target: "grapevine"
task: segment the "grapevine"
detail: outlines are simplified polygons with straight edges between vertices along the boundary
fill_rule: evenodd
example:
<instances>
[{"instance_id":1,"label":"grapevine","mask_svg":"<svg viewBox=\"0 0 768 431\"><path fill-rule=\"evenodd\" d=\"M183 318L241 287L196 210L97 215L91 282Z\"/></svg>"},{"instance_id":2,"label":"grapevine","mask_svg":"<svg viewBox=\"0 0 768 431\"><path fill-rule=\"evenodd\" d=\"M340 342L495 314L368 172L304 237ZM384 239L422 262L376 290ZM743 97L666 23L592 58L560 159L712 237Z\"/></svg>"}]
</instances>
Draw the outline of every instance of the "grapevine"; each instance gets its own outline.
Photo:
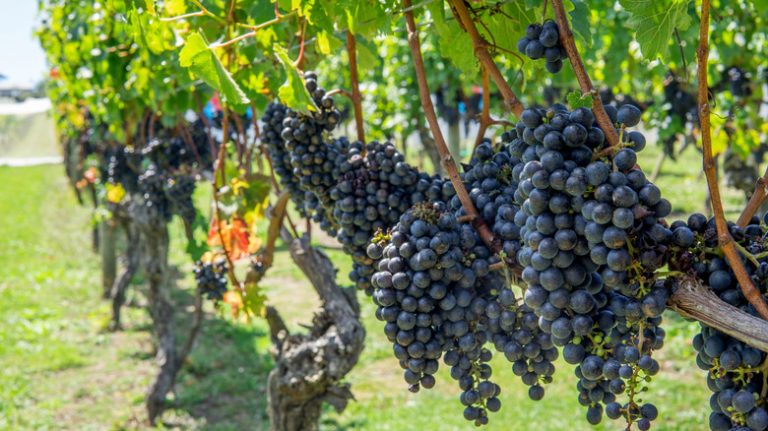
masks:
<instances>
[{"instance_id":1,"label":"grapevine","mask_svg":"<svg viewBox=\"0 0 768 431\"><path fill-rule=\"evenodd\" d=\"M733 38L721 15L710 24L711 2L703 0L698 11L683 2L645 4L545 1L535 9L527 2L376 2L353 8L346 4L276 3L265 8L252 2L148 2L146 8L122 1L78 7L55 0L41 4L55 21L39 34L64 78L49 83L66 152L68 176L78 195L87 187L95 207L103 207L130 238L125 272L112 284L114 330L120 327L120 311L131 277L142 265L147 275L149 308L157 338L160 370L146 400L149 422L156 423L203 320L203 299L229 306L235 318L266 320L276 363L268 381L269 414L274 429L316 429L325 402L342 411L353 395L344 380L359 358L365 335L357 299L338 285L332 261L313 245L313 228L337 242L353 264L348 278L374 307L377 321L402 372L403 386L413 393L436 388L441 365L459 387L457 413L476 427L488 424L504 402L505 387L498 383L497 374L508 370L520 378L531 401L545 398L560 356L578 379L573 392L590 425L609 418L628 430L649 430L660 417L654 398L654 379L662 370L658 354L666 340L662 314L669 309L700 322L692 343L712 394L708 424L712 431L768 430L768 334L766 220L756 216L767 198L766 180L745 169L743 142L765 138L746 129L760 116L741 113L759 95L756 66L726 50L717 50L719 82L709 87L709 49ZM652 143L640 129L643 118L664 126L658 142L670 156L680 134L691 143L699 138L713 218L698 213L679 221L653 173L650 179L638 164L638 153ZM260 285L272 265L279 237L323 301L306 334L292 334ZM176 216L184 227L195 285L195 304L188 339L177 349L168 281L169 227ZM717 175L717 143L727 142L723 168L744 171L728 178L750 197L736 224L727 220ZM456 125L461 108L479 118L471 153L448 149L435 105ZM432 175L405 153L407 137L417 129L447 176ZM210 215L194 206L200 182L211 185ZM697 40L696 92L689 80L687 44ZM637 80L663 80L663 95L641 94ZM591 39L590 28L597 21L623 37ZM72 44L83 32L83 43L109 45L82 53ZM751 27L744 30L749 49L763 46ZM550 76L538 77L539 67L522 58L543 59ZM384 129L402 120L403 98L409 99L407 125ZM644 69L621 83L615 69ZM493 355L504 357L506 370L493 370ZM406 68L370 65L385 57ZM710 113L724 100L723 119ZM745 14L760 12L739 0ZM269 225L262 243L261 220ZM658 46L673 48L674 60ZM539 91L548 104L536 104Z\"/></svg>"}]
</instances>

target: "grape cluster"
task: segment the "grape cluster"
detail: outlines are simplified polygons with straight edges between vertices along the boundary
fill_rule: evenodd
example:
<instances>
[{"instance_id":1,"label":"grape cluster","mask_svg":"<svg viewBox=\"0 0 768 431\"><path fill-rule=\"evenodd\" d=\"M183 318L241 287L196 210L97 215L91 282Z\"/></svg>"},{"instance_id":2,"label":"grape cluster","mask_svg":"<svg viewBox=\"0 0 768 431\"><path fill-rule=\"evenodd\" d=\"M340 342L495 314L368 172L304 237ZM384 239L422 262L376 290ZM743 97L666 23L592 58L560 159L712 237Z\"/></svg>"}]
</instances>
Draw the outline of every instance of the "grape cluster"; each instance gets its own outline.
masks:
<instances>
[{"instance_id":1,"label":"grape cluster","mask_svg":"<svg viewBox=\"0 0 768 431\"><path fill-rule=\"evenodd\" d=\"M684 88L684 83L672 75L664 85L664 102L669 104L668 112L670 116L679 118L684 125L687 122L698 122L698 110L696 101L696 97Z\"/></svg>"},{"instance_id":2,"label":"grape cluster","mask_svg":"<svg viewBox=\"0 0 768 431\"><path fill-rule=\"evenodd\" d=\"M411 347L412 337L402 334L415 318L417 332L434 337L428 341L437 351L430 351L429 359L443 357L452 377L457 380L462 391L460 401L465 406L464 417L478 425L488 423L488 413L500 409L499 387L488 380L492 372L489 362L493 354L486 346L489 342L512 363L512 370L530 387L529 396L537 401L544 396L543 384L551 382L555 369L553 362L559 355L549 335L540 330L533 310L519 301L510 286L510 274L490 270L504 258L511 263L520 246L519 230L513 221L518 211L513 196L517 183L512 180L512 166L520 165L520 160L511 157L507 143L494 149L490 142L483 142L476 150L463 176L471 198L501 242L502 253L495 255L481 241L476 231L470 224L457 222L466 214L450 183L421 178L416 189L426 189L424 197L417 191L417 201L425 197L428 203L417 204L403 214L390 234L379 234L367 248L368 255L374 262L376 271L370 278L374 290L373 299L379 307L376 316L385 321L385 333L394 344L394 352L406 370L405 378L413 390L434 385L434 363L430 362L427 374L421 368L421 361L415 361L415 370L410 364L415 358L408 356L410 349L421 355L421 346Z\"/></svg>"},{"instance_id":3,"label":"grape cluster","mask_svg":"<svg viewBox=\"0 0 768 431\"><path fill-rule=\"evenodd\" d=\"M489 362L493 355L485 345L490 342L513 363L513 370L531 387L530 394L533 399L542 399L545 390L538 384L551 381L557 352L548 336L538 329L536 317L528 307L520 304L502 276L489 271L489 251L479 240L473 228L466 224L459 224L455 213L443 202L431 202L416 205L402 216L389 236L380 235L367 248L368 255L376 261L376 271L371 278L378 319L385 321L384 332L393 345L394 353L405 370L404 376L412 391L435 386L434 376L441 356L461 389L460 402L465 406L464 417L478 425L488 423L488 412L496 412L502 406L499 399L500 387L489 380L492 372Z\"/></svg>"},{"instance_id":4,"label":"grape cluster","mask_svg":"<svg viewBox=\"0 0 768 431\"><path fill-rule=\"evenodd\" d=\"M333 163L338 154L335 147L324 143L324 134L333 130L340 120L340 115L334 106L334 102L317 83L317 75L313 72L305 72L305 87L312 97L317 109L307 114L294 111L278 103L273 103L269 105L263 117L265 138L276 173L279 175L281 183L292 194L294 201L304 217L312 216L316 222L321 223L321 227L335 237L335 227L329 214L323 214L330 205L327 192L334 184L333 172L335 168Z\"/></svg>"},{"instance_id":5,"label":"grape cluster","mask_svg":"<svg viewBox=\"0 0 768 431\"><path fill-rule=\"evenodd\" d=\"M336 147L347 147L345 151L338 156L334 164L337 168L335 179L336 185L328 192L333 205L331 214L339 226L337 238L342 244L346 252L352 256L354 265L350 278L356 283L357 287L371 294L373 290L370 281L374 272L373 261L366 253L366 248L376 232L391 229L412 205L426 201L444 201L452 196L454 189L444 186L444 182L438 178L431 178L419 173L404 161L404 157L395 148L391 143L380 143L376 141L366 144L359 142L341 143L337 140Z\"/></svg>"},{"instance_id":6,"label":"grape cluster","mask_svg":"<svg viewBox=\"0 0 768 431\"><path fill-rule=\"evenodd\" d=\"M340 241L344 249L353 259L353 270L349 276L358 288L370 294L374 291L369 280L374 273L373 260L366 255L366 248L376 232L391 229L403 213L414 204L430 199L448 199L452 195L442 196L443 192L454 192L444 187L442 179L421 174L405 162L403 156L388 142L351 142L343 137L327 141L323 140L325 132L332 130L339 118L332 101L317 85L317 76L309 71L305 75L305 86L314 98L321 111L306 115L297 113L278 103L271 103L262 119L264 123L264 139L281 183L291 194L292 200L304 217L310 216L320 224L320 228Z\"/></svg>"},{"instance_id":7,"label":"grape cluster","mask_svg":"<svg viewBox=\"0 0 768 431\"><path fill-rule=\"evenodd\" d=\"M637 406L632 398L623 405L616 402L616 395L623 394L629 385L637 385L658 371L658 364L649 354L663 343L664 332L659 326L668 294L666 284L655 282L654 271L664 265L672 233L661 221L671 210L669 203L635 166L638 152L645 146L645 137L638 132L625 130L639 123L640 111L630 104L617 108L607 106L607 113L614 124L621 125L622 147L610 160L601 156L605 147L604 132L597 127L593 113L583 107L570 112L559 104L548 110L531 109L524 111L512 144L513 154L525 163L512 171L519 184L515 198L521 210L515 219L523 239L523 246L516 257L523 268L522 279L528 286L524 299L539 317L539 326L551 334L554 345L563 346L564 360L577 366L579 401L587 407L587 420L594 425L601 420L604 405L609 418L623 417L631 423L636 421L640 429L648 429L656 411L652 405Z\"/></svg>"},{"instance_id":8,"label":"grape cluster","mask_svg":"<svg viewBox=\"0 0 768 431\"><path fill-rule=\"evenodd\" d=\"M273 172L277 175L281 186L291 195L291 198L302 217L307 217L306 205L303 200L304 196L304 192L299 189L299 180L293 174L293 170L290 153L284 149L283 142L281 135L283 122L286 116L288 109L286 106L276 102L271 102L267 107L262 118L263 125L262 130L262 139L266 146L271 159Z\"/></svg>"},{"instance_id":9,"label":"grape cluster","mask_svg":"<svg viewBox=\"0 0 768 431\"><path fill-rule=\"evenodd\" d=\"M526 28L525 35L517 43L517 48L521 53L534 60L545 58L547 71L554 74L559 72L563 66L563 60L567 58L567 54L560 41L560 37L557 24L551 20L546 20L543 25L539 24L531 24Z\"/></svg>"},{"instance_id":10,"label":"grape cluster","mask_svg":"<svg viewBox=\"0 0 768 431\"><path fill-rule=\"evenodd\" d=\"M179 158L178 149L172 150L171 140L152 139L145 148L126 147L113 153L108 160L107 179L114 184L121 184L130 195L136 209L141 209L150 220L167 223L175 213L187 223L193 223L196 213L192 197L197 183L192 170L191 159Z\"/></svg>"},{"instance_id":11,"label":"grape cluster","mask_svg":"<svg viewBox=\"0 0 768 431\"><path fill-rule=\"evenodd\" d=\"M701 324L701 331L693 338L693 346L698 352L696 363L703 370L708 371L707 385L713 393L710 399L711 414L709 418L709 426L712 431L724 431L740 429L747 431L762 431L768 429L768 407L765 396L766 371L763 366L766 360L766 354L710 327ZM707 219L703 214L692 214L686 222L677 222L675 231L693 238L693 245L686 249L681 248L671 261L670 266L693 275L706 285L725 302L757 317L756 312L743 295L733 272L722 256L716 252L717 235L714 219ZM759 254L765 250L765 230L761 227L757 218L753 218L745 229L729 222L729 231L734 240L752 254ZM746 265L747 271L754 283L761 287L768 279L768 261L761 259L758 266Z\"/></svg>"},{"instance_id":12,"label":"grape cluster","mask_svg":"<svg viewBox=\"0 0 768 431\"><path fill-rule=\"evenodd\" d=\"M201 293L209 300L220 301L223 297L227 290L227 271L226 262L223 258L213 262L205 262L201 260L196 262L194 272L196 284Z\"/></svg>"},{"instance_id":13,"label":"grape cluster","mask_svg":"<svg viewBox=\"0 0 768 431\"><path fill-rule=\"evenodd\" d=\"M740 97L738 98L749 97L752 93L751 82L750 75L740 67L735 65L733 65L723 70L720 82L716 85L722 90L726 89L735 97Z\"/></svg>"}]
</instances>

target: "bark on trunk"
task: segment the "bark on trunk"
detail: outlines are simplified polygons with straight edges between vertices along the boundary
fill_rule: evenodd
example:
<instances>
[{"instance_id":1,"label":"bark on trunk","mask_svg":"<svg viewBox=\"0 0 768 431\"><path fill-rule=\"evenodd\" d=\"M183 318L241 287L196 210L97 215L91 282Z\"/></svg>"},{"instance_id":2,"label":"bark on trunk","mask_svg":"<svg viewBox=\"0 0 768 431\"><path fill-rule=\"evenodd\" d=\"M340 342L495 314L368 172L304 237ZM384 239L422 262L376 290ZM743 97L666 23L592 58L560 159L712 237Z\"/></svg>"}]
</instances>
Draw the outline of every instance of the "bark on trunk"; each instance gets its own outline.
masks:
<instances>
[{"instance_id":1,"label":"bark on trunk","mask_svg":"<svg viewBox=\"0 0 768 431\"><path fill-rule=\"evenodd\" d=\"M99 235L101 239L99 246L102 268L102 286L104 299L109 299L112 293L112 289L116 279L117 269L116 238L115 232L116 228L114 219L109 220L105 220L99 223Z\"/></svg>"},{"instance_id":2,"label":"bark on trunk","mask_svg":"<svg viewBox=\"0 0 768 431\"><path fill-rule=\"evenodd\" d=\"M141 252L141 247L139 231L135 223L126 215L118 215L114 212L116 219L124 231L126 239L125 262L125 266L123 271L113 284L111 293L112 301L112 322L110 327L113 331L121 329L121 309L125 302L126 294L127 289L140 264Z\"/></svg>"},{"instance_id":3,"label":"bark on trunk","mask_svg":"<svg viewBox=\"0 0 768 431\"><path fill-rule=\"evenodd\" d=\"M149 309L153 322L153 327L157 340L157 351L156 360L160 368L159 372L147 395L146 406L150 423L155 424L156 420L162 412L167 394L173 386L178 369L178 365L174 321L174 309L169 295L168 274L168 248L169 242L167 224L161 223L142 225L142 232L144 248L144 265L149 284Z\"/></svg>"},{"instance_id":4,"label":"bark on trunk","mask_svg":"<svg viewBox=\"0 0 768 431\"><path fill-rule=\"evenodd\" d=\"M142 240L142 262L149 286L148 299L148 307L153 323L157 346L156 360L160 370L148 391L145 403L150 424L154 425L165 407L166 395L173 387L180 363L176 346L176 337L174 321L174 307L170 297L169 269L168 265L169 235L167 222L153 207L145 205L142 196L132 196L127 212L137 228Z\"/></svg>"},{"instance_id":5,"label":"bark on trunk","mask_svg":"<svg viewBox=\"0 0 768 431\"><path fill-rule=\"evenodd\" d=\"M321 251L310 246L308 238L292 239L284 232L283 237L290 246L290 253L294 261L307 276L323 302L321 310L315 314L309 334L290 334L276 310L268 308L267 317L274 346L275 366L269 375L267 388L270 420L270 430L275 431L310 431L318 429L322 405L326 401L340 411L344 409L349 399L353 398L349 385L341 381L357 362L363 347L365 331L359 319L359 307L356 297L338 286L335 281L336 272L329 258Z\"/></svg>"}]
</instances>

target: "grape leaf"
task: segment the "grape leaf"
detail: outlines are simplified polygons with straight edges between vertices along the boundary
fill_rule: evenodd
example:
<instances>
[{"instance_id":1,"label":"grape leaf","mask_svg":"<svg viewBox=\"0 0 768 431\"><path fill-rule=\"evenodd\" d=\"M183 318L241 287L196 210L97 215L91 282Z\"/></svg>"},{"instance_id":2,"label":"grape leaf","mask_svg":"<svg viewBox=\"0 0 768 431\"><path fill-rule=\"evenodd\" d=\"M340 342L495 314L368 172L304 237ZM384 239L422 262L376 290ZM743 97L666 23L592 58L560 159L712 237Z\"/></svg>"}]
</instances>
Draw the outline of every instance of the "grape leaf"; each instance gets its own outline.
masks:
<instances>
[{"instance_id":1,"label":"grape leaf","mask_svg":"<svg viewBox=\"0 0 768 431\"><path fill-rule=\"evenodd\" d=\"M659 57L667 56L666 48L676 27L681 30L687 29L691 21L687 12L689 0L618 0L624 9L631 14L629 24L635 31L635 37L640 45L644 58L648 60L654 60Z\"/></svg>"},{"instance_id":2,"label":"grape leaf","mask_svg":"<svg viewBox=\"0 0 768 431\"><path fill-rule=\"evenodd\" d=\"M331 52L330 42L328 33L326 31L322 31L317 33L316 39L317 49L319 53L325 55L329 55Z\"/></svg>"},{"instance_id":3,"label":"grape leaf","mask_svg":"<svg viewBox=\"0 0 768 431\"><path fill-rule=\"evenodd\" d=\"M526 25L520 23L531 23L540 21L541 8L527 9L518 3L513 2L502 5L502 9L503 13L493 13L483 16L482 21L484 25L479 25L478 29L485 40L498 47L505 50L515 52L518 40L525 35Z\"/></svg>"},{"instance_id":4,"label":"grape leaf","mask_svg":"<svg viewBox=\"0 0 768 431\"><path fill-rule=\"evenodd\" d=\"M187 40L179 55L180 65L190 69L192 73L204 80L207 84L220 92L224 101L235 106L241 106L249 103L249 99L224 67L219 59L209 47L208 42L203 34L200 32L191 35Z\"/></svg>"},{"instance_id":5,"label":"grape leaf","mask_svg":"<svg viewBox=\"0 0 768 431\"><path fill-rule=\"evenodd\" d=\"M208 249L207 243L207 233L208 227L206 218L198 211L191 227L192 232L192 236L189 240L186 247L186 251L193 261L199 260Z\"/></svg>"},{"instance_id":6,"label":"grape leaf","mask_svg":"<svg viewBox=\"0 0 768 431\"><path fill-rule=\"evenodd\" d=\"M593 42L592 37L592 32L590 28L590 11L588 6L584 0L571 0L573 7L569 12L572 27L575 32L585 44L587 47L591 47Z\"/></svg>"},{"instance_id":7,"label":"grape leaf","mask_svg":"<svg viewBox=\"0 0 768 431\"><path fill-rule=\"evenodd\" d=\"M286 81L278 90L278 95L282 103L295 111L302 112L317 111L317 108L311 96L306 88L298 70L288 56L287 51L283 48L275 45L274 49L276 56L283 66L286 73Z\"/></svg>"},{"instance_id":8,"label":"grape leaf","mask_svg":"<svg viewBox=\"0 0 768 431\"><path fill-rule=\"evenodd\" d=\"M455 20L447 20L444 13L442 2L435 2L428 6L434 22L433 28L438 37L439 51L444 58L448 59L471 80L478 75L477 60L474 53L474 48L470 38L459 26Z\"/></svg>"},{"instance_id":9,"label":"grape leaf","mask_svg":"<svg viewBox=\"0 0 768 431\"><path fill-rule=\"evenodd\" d=\"M581 107L592 108L592 97L588 94L583 94L578 91L573 91L566 96L568 105L574 110Z\"/></svg>"}]
</instances>

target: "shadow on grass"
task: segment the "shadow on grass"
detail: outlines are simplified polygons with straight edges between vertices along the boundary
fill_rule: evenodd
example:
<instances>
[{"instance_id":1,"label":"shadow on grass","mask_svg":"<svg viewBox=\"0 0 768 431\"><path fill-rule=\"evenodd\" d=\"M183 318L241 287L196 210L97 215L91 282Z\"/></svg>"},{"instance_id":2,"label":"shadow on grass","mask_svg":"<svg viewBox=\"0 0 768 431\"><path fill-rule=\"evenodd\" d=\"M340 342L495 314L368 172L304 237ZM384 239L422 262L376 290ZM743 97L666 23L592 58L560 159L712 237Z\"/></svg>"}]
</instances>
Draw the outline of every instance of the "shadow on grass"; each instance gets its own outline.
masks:
<instances>
[{"instance_id":1,"label":"shadow on grass","mask_svg":"<svg viewBox=\"0 0 768 431\"><path fill-rule=\"evenodd\" d=\"M162 418L163 425L171 429L219 431L230 430L260 430L269 428L266 410L266 379L274 364L268 352L270 344L268 335L263 327L234 322L227 318L209 312L204 314L204 318L193 349L180 370L174 387L169 395L167 408ZM170 265L168 274L171 296L175 309L175 329L178 348L186 342L191 325L194 302L194 290L182 288L191 284L188 275L179 270L178 266ZM152 322L148 315L125 326L125 332L153 332ZM154 362L156 352L154 346L130 351L125 355L135 360ZM134 277L128 293L140 296L145 304L146 288ZM210 311L210 301L205 300L205 308ZM144 429L144 423L138 427Z\"/></svg>"},{"instance_id":2,"label":"shadow on grass","mask_svg":"<svg viewBox=\"0 0 768 431\"><path fill-rule=\"evenodd\" d=\"M265 388L267 376L273 365L267 350L269 343L265 329L251 325L235 324L227 319L220 318L211 314L206 314L193 349L178 375L173 393L173 401L169 402L168 410L177 414L164 416L186 416L194 419L195 429L216 430L266 429L268 421L266 413L266 395ZM184 311L191 309L195 299L190 291L175 288L172 297L176 307L177 344L181 345L186 340L191 322L191 313ZM179 274L175 273L172 278L178 278Z\"/></svg>"}]
</instances>

